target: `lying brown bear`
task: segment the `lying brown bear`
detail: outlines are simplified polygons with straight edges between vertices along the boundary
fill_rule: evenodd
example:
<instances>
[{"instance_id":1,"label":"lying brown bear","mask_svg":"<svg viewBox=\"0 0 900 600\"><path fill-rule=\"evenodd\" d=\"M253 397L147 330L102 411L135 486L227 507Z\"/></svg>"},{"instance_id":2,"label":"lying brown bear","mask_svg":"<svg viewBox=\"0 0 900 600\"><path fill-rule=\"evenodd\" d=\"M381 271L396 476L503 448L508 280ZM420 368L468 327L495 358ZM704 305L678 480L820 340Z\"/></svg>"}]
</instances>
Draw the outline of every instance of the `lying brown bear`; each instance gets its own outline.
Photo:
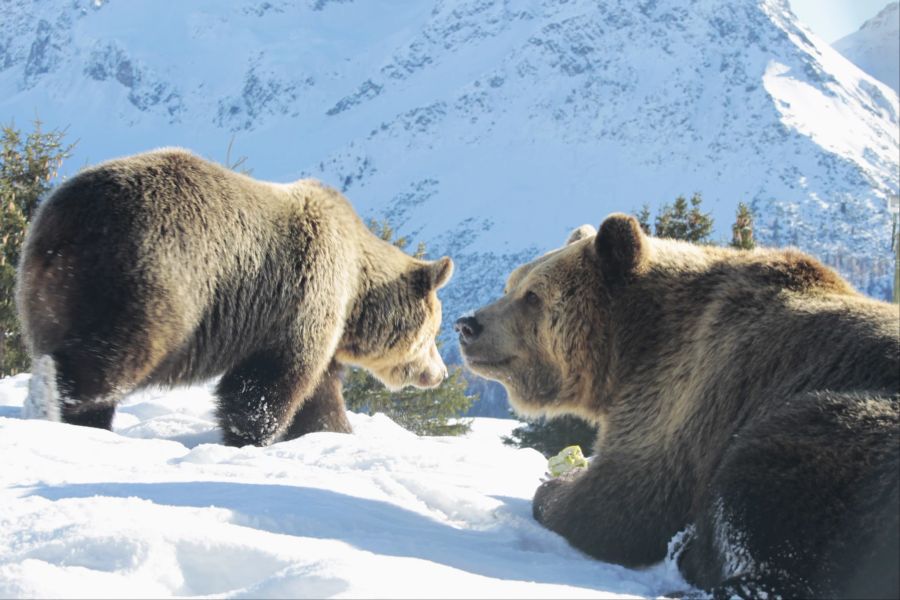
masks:
<instances>
[{"instance_id":1,"label":"lying brown bear","mask_svg":"<svg viewBox=\"0 0 900 600\"><path fill-rule=\"evenodd\" d=\"M501 299L456 322L462 352L471 370L504 384L514 409L530 417L576 414L600 426L593 462L579 477L554 479L538 488L533 505L535 518L593 557L633 567L663 560L672 536L687 530L679 564L687 580L720 596L898 597L898 530L900 327L899 307L865 298L817 261L794 250L737 251L645 237L634 218L613 214L599 228L579 228L565 246L513 271Z\"/></svg>"},{"instance_id":2,"label":"lying brown bear","mask_svg":"<svg viewBox=\"0 0 900 600\"><path fill-rule=\"evenodd\" d=\"M362 365L389 386L436 386L447 374L434 342L442 314L435 291L451 277L451 259L428 262L414 259L371 233L341 194L309 179L286 185L257 181L178 149L166 149L108 162L83 171L59 187L40 207L27 234L18 276L17 305L34 366L25 412L70 423L110 428L116 404L128 392L146 386L190 383L223 374L217 388L219 418L226 444L262 444L316 430L349 431L338 379L340 364Z\"/></svg>"}]
</instances>

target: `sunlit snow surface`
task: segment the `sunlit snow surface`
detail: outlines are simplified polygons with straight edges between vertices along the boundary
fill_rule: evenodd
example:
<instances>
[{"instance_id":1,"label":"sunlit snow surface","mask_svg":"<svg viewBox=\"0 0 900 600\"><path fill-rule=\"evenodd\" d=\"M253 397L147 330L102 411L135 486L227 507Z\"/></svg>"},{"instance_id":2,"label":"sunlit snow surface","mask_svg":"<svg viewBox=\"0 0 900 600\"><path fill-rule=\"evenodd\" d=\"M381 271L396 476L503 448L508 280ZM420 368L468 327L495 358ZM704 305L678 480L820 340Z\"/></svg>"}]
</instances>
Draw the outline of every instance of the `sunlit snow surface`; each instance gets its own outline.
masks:
<instances>
[{"instance_id":1,"label":"sunlit snow surface","mask_svg":"<svg viewBox=\"0 0 900 600\"><path fill-rule=\"evenodd\" d=\"M355 435L320 433L265 448L221 446L209 387L137 393L121 405L112 432L19 418L29 375L0 380L0 539L0 597L488 597L653 597L687 587L670 563L643 570L631 570L589 559L531 519L530 499L547 463L538 452L504 447L499 439L517 424L512 420L476 419L472 433L464 438L418 438L383 416L350 415Z\"/></svg>"}]
</instances>

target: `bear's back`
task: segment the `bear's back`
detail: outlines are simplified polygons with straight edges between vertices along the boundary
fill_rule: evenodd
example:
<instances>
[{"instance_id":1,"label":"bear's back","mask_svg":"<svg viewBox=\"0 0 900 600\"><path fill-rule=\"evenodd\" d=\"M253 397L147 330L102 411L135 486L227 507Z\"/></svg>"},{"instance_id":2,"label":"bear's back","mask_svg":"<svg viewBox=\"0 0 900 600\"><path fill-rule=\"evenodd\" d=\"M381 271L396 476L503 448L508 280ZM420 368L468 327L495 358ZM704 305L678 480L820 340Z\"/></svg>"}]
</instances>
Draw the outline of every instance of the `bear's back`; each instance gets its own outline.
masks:
<instances>
[{"instance_id":1,"label":"bear's back","mask_svg":"<svg viewBox=\"0 0 900 600\"><path fill-rule=\"evenodd\" d=\"M202 328L210 338L231 339L219 331L241 322L263 334L291 319L293 309L283 291L298 282L314 279L331 280L334 272L350 273L346 264L353 244L346 240L336 248L339 231L355 225L333 194L319 184L283 185L254 180L179 149L164 149L110 161L84 170L56 189L38 210L27 237L20 267L18 297L21 318L38 348L53 347L76 323L101 319L118 305L139 305L180 329ZM266 315L251 309L263 301L270 308ZM141 297L154 298L154 307Z\"/></svg>"},{"instance_id":2,"label":"bear's back","mask_svg":"<svg viewBox=\"0 0 900 600\"><path fill-rule=\"evenodd\" d=\"M102 255L104 262L154 263L173 270L203 265L203 269L190 274L202 279L204 274L220 273L234 267L234 260L242 256L250 261L275 243L275 238L282 230L277 225L289 208L291 197L287 188L251 179L179 149L162 149L100 164L81 172L58 188L39 209L32 227L31 240L37 254L45 254L66 245L76 248L81 256Z\"/></svg>"},{"instance_id":3,"label":"bear's back","mask_svg":"<svg viewBox=\"0 0 900 600\"><path fill-rule=\"evenodd\" d=\"M82 171L55 191L45 204L57 211L64 211L70 219L84 215L97 220L114 220L119 228L133 226L146 228L155 221L162 223L178 219L184 227L199 221L208 228L238 214L245 220L248 207L257 213L271 209L284 199L284 193L277 188L228 170L184 150L167 148L105 162Z\"/></svg>"}]
</instances>

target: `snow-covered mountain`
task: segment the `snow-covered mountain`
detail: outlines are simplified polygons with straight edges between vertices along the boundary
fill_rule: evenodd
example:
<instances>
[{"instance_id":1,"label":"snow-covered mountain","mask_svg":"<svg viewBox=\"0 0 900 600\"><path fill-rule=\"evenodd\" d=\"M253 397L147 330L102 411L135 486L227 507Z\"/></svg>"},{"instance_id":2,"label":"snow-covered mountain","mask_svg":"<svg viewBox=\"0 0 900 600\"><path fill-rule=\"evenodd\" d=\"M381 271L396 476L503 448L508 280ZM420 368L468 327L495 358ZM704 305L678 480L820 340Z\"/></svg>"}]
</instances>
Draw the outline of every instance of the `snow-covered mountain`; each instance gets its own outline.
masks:
<instances>
[{"instance_id":1,"label":"snow-covered mountain","mask_svg":"<svg viewBox=\"0 0 900 600\"><path fill-rule=\"evenodd\" d=\"M876 16L866 21L859 30L836 41L832 46L866 72L891 87L896 93L900 93L900 2L890 2Z\"/></svg>"},{"instance_id":2,"label":"snow-covered mountain","mask_svg":"<svg viewBox=\"0 0 900 600\"><path fill-rule=\"evenodd\" d=\"M868 293L886 295L891 278L890 223L884 197L898 192L898 96L891 89L867 75L797 21L784 0L374 0L266 0L166 2L147 0L4 0L0 32L0 119L25 127L37 115L50 127L65 127L78 145L67 172L99 160L165 145L181 145L221 161L233 136L235 156L246 156L255 176L282 181L312 175L343 189L364 217L387 218L404 234L427 243L431 255L449 254L457 261L456 275L443 293L446 331L460 312L494 299L512 266L560 244L572 227L649 203L652 208L699 190L717 222L717 238L727 239L738 200L751 203L758 213L757 237L769 244L793 243L837 265Z\"/></svg>"},{"instance_id":3,"label":"snow-covered mountain","mask_svg":"<svg viewBox=\"0 0 900 600\"><path fill-rule=\"evenodd\" d=\"M545 471L547 461L535 450L510 448L499 441L517 422L478 418L467 437L420 438L384 417L350 414L355 434L316 433L265 448L221 446L209 389L201 386L167 393L152 390L133 395L118 408L113 432L19 418L30 375L0 379L0 596L4 598L487 598L652 598L688 588L671 559L646 569L629 569L591 559L536 522L531 516L531 498Z\"/></svg>"}]
</instances>

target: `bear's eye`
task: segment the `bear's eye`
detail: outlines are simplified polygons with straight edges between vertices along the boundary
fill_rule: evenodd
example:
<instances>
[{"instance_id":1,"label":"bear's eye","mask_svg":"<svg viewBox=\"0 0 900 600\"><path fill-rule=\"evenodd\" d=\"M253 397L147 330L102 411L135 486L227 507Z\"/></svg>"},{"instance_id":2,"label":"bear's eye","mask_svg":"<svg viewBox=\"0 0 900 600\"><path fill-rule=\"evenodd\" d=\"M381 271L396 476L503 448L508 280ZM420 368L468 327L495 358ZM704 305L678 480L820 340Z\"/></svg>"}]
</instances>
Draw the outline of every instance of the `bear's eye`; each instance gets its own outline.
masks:
<instances>
[{"instance_id":1,"label":"bear's eye","mask_svg":"<svg viewBox=\"0 0 900 600\"><path fill-rule=\"evenodd\" d=\"M529 291L525 293L523 298L526 304L530 306L538 306L541 302L540 298L534 291Z\"/></svg>"}]
</instances>

